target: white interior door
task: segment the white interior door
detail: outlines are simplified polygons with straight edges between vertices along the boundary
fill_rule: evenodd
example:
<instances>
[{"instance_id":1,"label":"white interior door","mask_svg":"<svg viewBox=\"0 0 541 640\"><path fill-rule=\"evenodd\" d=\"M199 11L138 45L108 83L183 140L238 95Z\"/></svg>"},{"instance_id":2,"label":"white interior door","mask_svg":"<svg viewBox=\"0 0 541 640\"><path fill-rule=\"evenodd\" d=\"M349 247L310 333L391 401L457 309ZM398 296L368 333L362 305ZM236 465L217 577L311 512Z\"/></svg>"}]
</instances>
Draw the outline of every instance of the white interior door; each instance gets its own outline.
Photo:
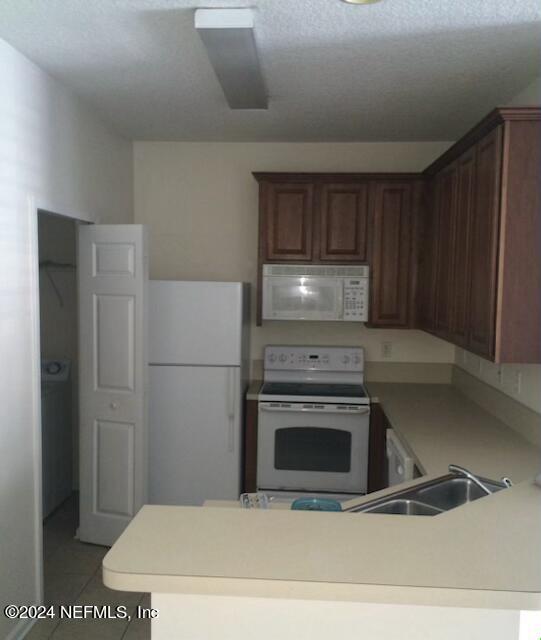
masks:
<instances>
[{"instance_id":1,"label":"white interior door","mask_svg":"<svg viewBox=\"0 0 541 640\"><path fill-rule=\"evenodd\" d=\"M114 542L147 499L147 371L147 310L148 254L145 228L140 225L88 225L79 227L78 263L79 283L79 347L80 443L80 517L79 538L86 542L109 545Z\"/></svg>"}]
</instances>

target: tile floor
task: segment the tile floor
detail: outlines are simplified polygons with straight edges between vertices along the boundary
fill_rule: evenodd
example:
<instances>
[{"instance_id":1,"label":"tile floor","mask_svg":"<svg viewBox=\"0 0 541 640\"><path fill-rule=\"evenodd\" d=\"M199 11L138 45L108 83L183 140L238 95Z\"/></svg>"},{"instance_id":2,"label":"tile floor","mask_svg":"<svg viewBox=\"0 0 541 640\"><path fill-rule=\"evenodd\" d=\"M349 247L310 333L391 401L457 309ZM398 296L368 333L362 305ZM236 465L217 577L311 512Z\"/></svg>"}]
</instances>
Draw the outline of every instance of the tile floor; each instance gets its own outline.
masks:
<instances>
[{"instance_id":1,"label":"tile floor","mask_svg":"<svg viewBox=\"0 0 541 640\"><path fill-rule=\"evenodd\" d=\"M45 604L62 605L74 604L111 605L125 605L131 616L137 605L150 607L149 594L113 591L104 586L101 577L101 561L109 548L81 543L73 538L78 522L77 498L75 494L44 522L44 596ZM148 620L100 620L94 619L60 620L56 619L38 620L25 638L32 640L150 640L150 624Z\"/></svg>"}]
</instances>

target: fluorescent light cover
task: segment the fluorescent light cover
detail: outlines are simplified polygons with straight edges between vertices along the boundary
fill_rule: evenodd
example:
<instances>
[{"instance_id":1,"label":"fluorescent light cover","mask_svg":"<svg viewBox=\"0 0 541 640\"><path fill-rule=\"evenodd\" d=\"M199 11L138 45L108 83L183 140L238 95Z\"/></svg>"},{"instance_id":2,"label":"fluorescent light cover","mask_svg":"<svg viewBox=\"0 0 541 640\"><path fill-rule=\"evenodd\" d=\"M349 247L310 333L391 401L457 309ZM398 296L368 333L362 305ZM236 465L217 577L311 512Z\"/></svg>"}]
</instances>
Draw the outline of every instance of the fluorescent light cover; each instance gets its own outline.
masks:
<instances>
[{"instance_id":1,"label":"fluorescent light cover","mask_svg":"<svg viewBox=\"0 0 541 640\"><path fill-rule=\"evenodd\" d=\"M208 56L231 109L268 109L268 100L265 85L262 77L253 31L254 25L253 12L249 9L197 9L195 13L195 26L207 50Z\"/></svg>"}]
</instances>

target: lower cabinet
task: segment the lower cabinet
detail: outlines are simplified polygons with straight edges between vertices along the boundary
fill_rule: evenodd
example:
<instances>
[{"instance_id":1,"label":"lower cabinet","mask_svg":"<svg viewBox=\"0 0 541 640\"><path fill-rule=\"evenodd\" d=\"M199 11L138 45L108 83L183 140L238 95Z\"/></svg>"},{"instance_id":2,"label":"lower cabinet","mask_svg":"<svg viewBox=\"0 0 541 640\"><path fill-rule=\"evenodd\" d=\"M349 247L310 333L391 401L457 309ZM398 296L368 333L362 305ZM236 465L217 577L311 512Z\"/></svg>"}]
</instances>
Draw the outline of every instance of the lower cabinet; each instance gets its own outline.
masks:
<instances>
[{"instance_id":1,"label":"lower cabinet","mask_svg":"<svg viewBox=\"0 0 541 640\"><path fill-rule=\"evenodd\" d=\"M390 426L380 404L376 402L371 405L369 440L368 484L368 494L382 489L388 487L387 457L386 452L386 431Z\"/></svg>"},{"instance_id":2,"label":"lower cabinet","mask_svg":"<svg viewBox=\"0 0 541 640\"><path fill-rule=\"evenodd\" d=\"M258 422L258 400L246 400L245 405L245 417L243 447L242 491L254 493L257 489L257 444Z\"/></svg>"}]
</instances>

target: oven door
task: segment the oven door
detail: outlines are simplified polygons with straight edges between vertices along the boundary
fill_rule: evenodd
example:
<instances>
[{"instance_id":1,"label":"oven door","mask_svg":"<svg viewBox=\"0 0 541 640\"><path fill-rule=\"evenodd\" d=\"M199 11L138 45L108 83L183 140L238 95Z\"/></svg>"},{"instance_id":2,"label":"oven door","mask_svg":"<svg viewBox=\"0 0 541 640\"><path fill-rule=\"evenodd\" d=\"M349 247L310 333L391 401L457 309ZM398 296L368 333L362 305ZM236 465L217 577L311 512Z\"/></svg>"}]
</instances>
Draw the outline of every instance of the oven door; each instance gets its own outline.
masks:
<instances>
[{"instance_id":1,"label":"oven door","mask_svg":"<svg viewBox=\"0 0 541 640\"><path fill-rule=\"evenodd\" d=\"M265 276L263 284L263 319L270 320L343 320L343 280L339 278L328 277L290 276Z\"/></svg>"},{"instance_id":2,"label":"oven door","mask_svg":"<svg viewBox=\"0 0 541 640\"><path fill-rule=\"evenodd\" d=\"M370 410L367 406L333 405L314 405L301 403L259 402L257 480L258 489L367 493L367 484L369 416Z\"/></svg>"}]
</instances>

